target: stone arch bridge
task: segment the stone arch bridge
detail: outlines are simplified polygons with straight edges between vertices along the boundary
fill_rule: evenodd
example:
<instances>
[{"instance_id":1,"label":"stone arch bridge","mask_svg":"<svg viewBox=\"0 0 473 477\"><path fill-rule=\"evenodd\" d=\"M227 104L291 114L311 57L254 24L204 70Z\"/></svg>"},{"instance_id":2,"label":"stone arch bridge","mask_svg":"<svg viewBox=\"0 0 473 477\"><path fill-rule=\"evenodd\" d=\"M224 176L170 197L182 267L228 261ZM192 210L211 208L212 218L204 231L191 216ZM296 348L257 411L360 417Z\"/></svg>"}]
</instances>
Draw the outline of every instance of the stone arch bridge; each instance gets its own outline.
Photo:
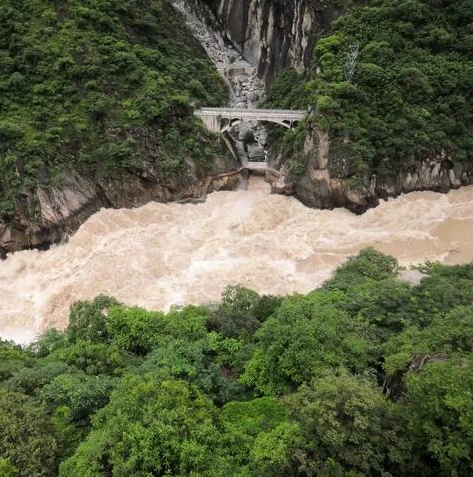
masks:
<instances>
[{"instance_id":1,"label":"stone arch bridge","mask_svg":"<svg viewBox=\"0 0 473 477\"><path fill-rule=\"evenodd\" d=\"M264 121L276 123L288 128L292 128L295 122L299 121L306 115L306 111L296 110L244 109L228 108L203 108L194 111L194 115L202 119L208 130L215 132L222 133L234 125L243 121Z\"/></svg>"}]
</instances>

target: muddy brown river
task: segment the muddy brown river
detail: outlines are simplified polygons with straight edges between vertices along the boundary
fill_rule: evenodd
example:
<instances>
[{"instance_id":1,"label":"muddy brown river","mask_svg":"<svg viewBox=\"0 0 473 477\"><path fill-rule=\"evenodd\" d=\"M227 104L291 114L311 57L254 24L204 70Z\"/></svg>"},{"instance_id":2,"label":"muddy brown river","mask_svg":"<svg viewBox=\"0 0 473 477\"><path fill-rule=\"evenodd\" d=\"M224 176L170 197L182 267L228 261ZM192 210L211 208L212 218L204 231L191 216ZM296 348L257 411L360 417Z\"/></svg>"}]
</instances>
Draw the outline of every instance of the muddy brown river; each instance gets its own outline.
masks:
<instances>
[{"instance_id":1,"label":"muddy brown river","mask_svg":"<svg viewBox=\"0 0 473 477\"><path fill-rule=\"evenodd\" d=\"M369 245L396 257L402 265L415 265L427 260L448 263L465 263L473 260L473 185L443 195L431 192L415 192L384 202L359 217L343 209L324 211L307 208L294 198L269 194L269 186L259 178L252 178L248 189L235 192L218 192L210 195L205 203L193 205L150 203L137 209L103 210L91 217L65 245L56 246L47 251L24 251L13 254L0 264L0 336L20 342L28 342L47 327L63 327L67 325L69 305L76 300L90 299L101 293L111 295L127 305L137 305L150 309L168 309L172 304L218 302L225 285L241 284L262 293L278 294L305 293L317 287L330 276L334 269L350 255Z\"/></svg>"}]
</instances>

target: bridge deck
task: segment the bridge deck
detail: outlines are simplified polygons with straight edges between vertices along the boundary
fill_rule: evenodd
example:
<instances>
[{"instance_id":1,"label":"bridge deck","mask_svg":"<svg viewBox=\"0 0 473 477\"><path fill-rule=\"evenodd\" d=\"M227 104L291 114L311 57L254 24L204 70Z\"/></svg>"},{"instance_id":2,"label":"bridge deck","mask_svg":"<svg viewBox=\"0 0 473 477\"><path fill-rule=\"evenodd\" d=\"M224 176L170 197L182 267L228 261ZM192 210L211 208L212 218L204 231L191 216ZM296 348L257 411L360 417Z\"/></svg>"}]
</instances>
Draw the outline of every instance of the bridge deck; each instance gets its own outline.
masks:
<instances>
[{"instance_id":1,"label":"bridge deck","mask_svg":"<svg viewBox=\"0 0 473 477\"><path fill-rule=\"evenodd\" d=\"M287 128L292 128L295 122L305 117L306 111L296 110L264 109L211 108L204 108L194 111L194 115L200 118L208 130L221 133L233 126L236 123L242 121L268 121L280 124Z\"/></svg>"},{"instance_id":2,"label":"bridge deck","mask_svg":"<svg viewBox=\"0 0 473 477\"><path fill-rule=\"evenodd\" d=\"M254 118L269 119L292 120L302 119L306 115L306 111L300 110L265 109L220 108L201 108L200 110L196 110L194 114L198 116L206 116L215 117L219 116L223 118Z\"/></svg>"}]
</instances>

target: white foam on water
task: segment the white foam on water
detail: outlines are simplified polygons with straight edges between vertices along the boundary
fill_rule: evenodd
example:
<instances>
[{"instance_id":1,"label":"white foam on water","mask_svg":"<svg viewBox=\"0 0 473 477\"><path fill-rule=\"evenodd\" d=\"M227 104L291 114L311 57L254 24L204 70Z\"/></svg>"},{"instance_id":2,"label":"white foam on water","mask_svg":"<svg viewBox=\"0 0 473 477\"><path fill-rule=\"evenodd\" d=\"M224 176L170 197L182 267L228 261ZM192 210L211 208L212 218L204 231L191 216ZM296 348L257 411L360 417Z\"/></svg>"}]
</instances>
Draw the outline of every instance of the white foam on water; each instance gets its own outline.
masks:
<instances>
[{"instance_id":1,"label":"white foam on water","mask_svg":"<svg viewBox=\"0 0 473 477\"><path fill-rule=\"evenodd\" d=\"M319 286L349 256L370 245L385 253L393 254L403 266L437 260L449 263L465 263L473 259L473 186L462 188L444 195L431 192L416 192L383 202L359 217L341 208L332 211L309 209L290 196L269 195L269 187L261 179L254 177L247 191L219 192L210 195L204 204L150 203L137 209L102 210L88 219L68 243L43 252L34 250L15 253L0 263L0 336L24 343L34 338L36 334L52 326L63 328L67 325L69 305L75 301L92 298L101 293L112 295L125 304L165 310L174 304L217 302L225 286L241 284L262 293L280 294L305 293Z\"/></svg>"}]
</instances>

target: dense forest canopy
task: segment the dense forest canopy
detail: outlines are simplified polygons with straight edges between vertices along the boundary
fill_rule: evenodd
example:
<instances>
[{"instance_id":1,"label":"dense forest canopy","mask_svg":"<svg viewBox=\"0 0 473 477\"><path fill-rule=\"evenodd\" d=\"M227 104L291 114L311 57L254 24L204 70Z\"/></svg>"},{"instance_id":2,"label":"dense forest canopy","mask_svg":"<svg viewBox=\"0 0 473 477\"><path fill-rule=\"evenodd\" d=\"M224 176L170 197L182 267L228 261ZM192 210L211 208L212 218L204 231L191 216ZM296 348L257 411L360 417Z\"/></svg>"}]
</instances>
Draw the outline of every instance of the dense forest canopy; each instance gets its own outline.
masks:
<instances>
[{"instance_id":1,"label":"dense forest canopy","mask_svg":"<svg viewBox=\"0 0 473 477\"><path fill-rule=\"evenodd\" d=\"M410 167L416 161L437 158L458 163L471 162L473 143L473 114L471 106L473 99L473 2L469 0L377 0L369 2L346 2L348 11L331 25L332 32L317 41L311 70L301 76L289 69L272 86L266 103L273 107L312 107L313 122L331 137L333 154L349 158L352 174L362 176L367 173L375 173L382 176ZM282 145L289 150L300 150L303 135L295 133ZM352 79L347 74L347 56L351 48L358 48Z\"/></svg>"},{"instance_id":2,"label":"dense forest canopy","mask_svg":"<svg viewBox=\"0 0 473 477\"><path fill-rule=\"evenodd\" d=\"M217 308L189 306L170 310L167 314L122 306L112 298L101 296L90 302L78 302L71 307L69 327L63 332L50 330L25 349L7 342L0 343L0 472L2 476L53 476L76 477L193 475L198 476L400 476L404 475L461 476L472 475L473 423L473 265L451 266L428 264L422 269L426 277L415 287L399 280L396 260L368 248L341 266L332 279L310 294L285 297L263 296L243 287L227 287Z\"/></svg>"},{"instance_id":3,"label":"dense forest canopy","mask_svg":"<svg viewBox=\"0 0 473 477\"><path fill-rule=\"evenodd\" d=\"M46 0L3 0L0 12L0 217L7 218L16 209L16 205L37 185L58 185L71 168L97 176L132 167L136 140L153 132L159 136L159 148L150 152L165 176L178 173L184 157L189 155L207 161L212 157L212 145L191 118L189 104L194 101L216 106L227 96L222 80L200 46L187 29L182 19L172 8L168 0L73 0L65 2L50 2Z\"/></svg>"}]
</instances>

